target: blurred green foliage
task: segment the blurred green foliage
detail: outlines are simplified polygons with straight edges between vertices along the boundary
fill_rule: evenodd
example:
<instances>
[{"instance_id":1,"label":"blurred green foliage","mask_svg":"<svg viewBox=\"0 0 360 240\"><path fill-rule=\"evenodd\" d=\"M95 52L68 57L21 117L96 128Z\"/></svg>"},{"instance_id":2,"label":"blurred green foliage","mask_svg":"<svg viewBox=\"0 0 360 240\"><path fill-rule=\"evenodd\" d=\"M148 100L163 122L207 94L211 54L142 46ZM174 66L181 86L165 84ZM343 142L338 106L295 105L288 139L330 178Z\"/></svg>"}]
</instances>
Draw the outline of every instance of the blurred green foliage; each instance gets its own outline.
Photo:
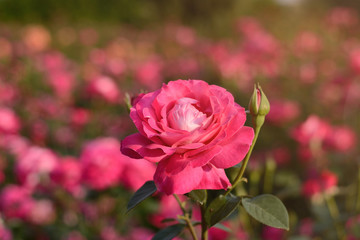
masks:
<instances>
[{"instance_id":1,"label":"blurred green foliage","mask_svg":"<svg viewBox=\"0 0 360 240\"><path fill-rule=\"evenodd\" d=\"M34 22L45 24L54 23L82 23L90 21L102 22L106 23L111 22L118 22L132 24L140 27L148 24L166 20L179 20L185 23L198 23L205 24L216 19L225 19L238 14L261 15L265 12L269 13L269 7L275 13L279 10L278 5L276 0L252 0L250 1L218 0L114 0L100 1L102 0L66 0L62 1L56 0L0 0L0 21L7 22L25 23ZM355 8L360 8L360 2L348 0L322 0L314 1L304 0L301 5L310 5L316 8L325 6L343 5Z\"/></svg>"}]
</instances>

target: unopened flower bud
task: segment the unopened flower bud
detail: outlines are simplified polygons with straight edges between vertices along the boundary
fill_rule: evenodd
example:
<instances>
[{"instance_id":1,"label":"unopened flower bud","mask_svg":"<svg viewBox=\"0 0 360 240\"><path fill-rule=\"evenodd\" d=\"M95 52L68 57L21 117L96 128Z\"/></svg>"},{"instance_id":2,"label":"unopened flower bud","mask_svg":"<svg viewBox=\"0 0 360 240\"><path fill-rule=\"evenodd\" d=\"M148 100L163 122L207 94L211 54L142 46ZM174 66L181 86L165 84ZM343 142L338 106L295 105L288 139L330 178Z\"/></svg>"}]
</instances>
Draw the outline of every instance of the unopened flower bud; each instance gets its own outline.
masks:
<instances>
[{"instance_id":1,"label":"unopened flower bud","mask_svg":"<svg viewBox=\"0 0 360 240\"><path fill-rule=\"evenodd\" d=\"M258 83L254 87L254 91L249 103L249 109L250 113L253 117L254 125L254 127L261 127L265 119L265 115L269 114L270 109L270 105L268 100L266 96Z\"/></svg>"}]
</instances>

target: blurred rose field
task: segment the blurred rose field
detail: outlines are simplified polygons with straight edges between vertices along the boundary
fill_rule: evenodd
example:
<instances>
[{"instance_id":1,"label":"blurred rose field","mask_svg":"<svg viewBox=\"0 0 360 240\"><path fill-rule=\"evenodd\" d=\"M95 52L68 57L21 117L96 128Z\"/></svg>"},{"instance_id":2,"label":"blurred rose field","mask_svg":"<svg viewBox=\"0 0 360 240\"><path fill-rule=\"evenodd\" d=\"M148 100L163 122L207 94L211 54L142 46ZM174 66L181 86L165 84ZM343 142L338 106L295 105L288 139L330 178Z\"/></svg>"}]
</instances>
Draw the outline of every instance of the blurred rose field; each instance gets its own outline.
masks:
<instances>
[{"instance_id":1,"label":"blurred rose field","mask_svg":"<svg viewBox=\"0 0 360 240\"><path fill-rule=\"evenodd\" d=\"M145 182L153 179L157 164L141 159L134 160L120 152L121 140L137 131L129 115L129 106L134 102L137 95L159 89L163 83L179 79L199 79L222 87L233 94L236 102L247 109L255 83L260 83L268 98L271 106L246 172L247 183L236 189L240 193L253 196L262 193L272 193L284 202L290 217L290 231L265 226L254 220L239 207L239 215L231 214L220 226L209 228L209 240L231 239L298 240L323 239L360 239L360 160L359 149L360 121L360 5L349 1L278 1L262 0L239 3L231 1L154 1L110 1L106 4L96 0L88 6L85 1L77 0L72 4L66 2L31 0L22 2L0 0L0 35L0 239L73 240L97 239L108 240L149 240L161 229L172 224L171 219L183 213L174 197L158 192L127 214L126 209L129 199ZM189 231L184 231L174 239L192 239ZM200 210L194 207L192 211L193 219L200 221ZM43 4L36 12L30 10L39 3ZM233 171L226 171L230 179L233 175ZM195 226L195 231L200 232L200 226Z\"/></svg>"}]
</instances>

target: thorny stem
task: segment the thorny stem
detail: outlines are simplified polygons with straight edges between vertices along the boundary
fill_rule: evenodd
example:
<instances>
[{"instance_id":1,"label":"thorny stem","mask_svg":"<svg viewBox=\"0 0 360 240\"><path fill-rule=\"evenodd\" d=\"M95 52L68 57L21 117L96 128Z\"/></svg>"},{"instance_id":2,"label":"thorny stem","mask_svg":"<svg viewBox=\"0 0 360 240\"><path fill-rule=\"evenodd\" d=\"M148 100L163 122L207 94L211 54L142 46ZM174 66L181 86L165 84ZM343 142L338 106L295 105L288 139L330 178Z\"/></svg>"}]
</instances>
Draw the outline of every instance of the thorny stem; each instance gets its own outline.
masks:
<instances>
[{"instance_id":1,"label":"thorny stem","mask_svg":"<svg viewBox=\"0 0 360 240\"><path fill-rule=\"evenodd\" d=\"M251 146L246 156L240 169L238 174L234 180L231 187L228 189L224 195L226 196L227 195L236 187L239 182L241 182L242 178L249 160L253 149L258 137L260 130L261 126L255 128L255 135Z\"/></svg>"},{"instance_id":2,"label":"thorny stem","mask_svg":"<svg viewBox=\"0 0 360 240\"><path fill-rule=\"evenodd\" d=\"M178 218L183 220L185 221L190 232L192 236L193 240L198 240L194 227L192 224L190 217L190 215L186 210L184 204L184 202L181 202L180 198L175 194L173 194L173 195L178 203L183 213L183 216L179 216Z\"/></svg>"}]
</instances>

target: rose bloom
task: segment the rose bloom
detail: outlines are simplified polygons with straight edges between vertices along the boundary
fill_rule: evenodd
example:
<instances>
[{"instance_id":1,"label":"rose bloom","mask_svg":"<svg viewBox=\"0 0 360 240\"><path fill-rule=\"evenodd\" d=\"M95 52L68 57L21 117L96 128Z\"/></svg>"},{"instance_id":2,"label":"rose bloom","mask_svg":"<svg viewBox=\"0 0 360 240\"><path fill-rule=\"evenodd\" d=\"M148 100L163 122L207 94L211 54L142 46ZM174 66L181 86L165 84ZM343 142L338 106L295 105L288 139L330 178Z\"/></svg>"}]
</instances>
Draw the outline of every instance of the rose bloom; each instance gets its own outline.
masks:
<instances>
[{"instance_id":1,"label":"rose bloom","mask_svg":"<svg viewBox=\"0 0 360 240\"><path fill-rule=\"evenodd\" d=\"M276 100L271 102L271 108L269 113L266 117L270 122L276 125L281 125L289 122L295 119L299 116L300 112L300 110L299 106L296 102L284 100Z\"/></svg>"},{"instance_id":2,"label":"rose bloom","mask_svg":"<svg viewBox=\"0 0 360 240\"><path fill-rule=\"evenodd\" d=\"M52 223L55 219L56 217L55 208L53 204L50 200L46 199L42 199L44 200L38 200L33 202L32 208L30 212L28 217L30 222L37 225L44 225Z\"/></svg>"},{"instance_id":3,"label":"rose bloom","mask_svg":"<svg viewBox=\"0 0 360 240\"><path fill-rule=\"evenodd\" d=\"M161 89L153 92L141 95L134 101L134 105L131 109L130 116L140 132L129 136L123 140L121 148L123 153L133 158L143 158L149 161L158 163L154 178L158 190L167 194L183 194L196 189L225 189L229 187L230 183L223 169L234 166L242 160L248 151L254 136L253 128L244 126L246 118L245 109L235 103L232 95L223 88L214 85L210 85L200 80L176 80L163 85Z\"/></svg>"},{"instance_id":4,"label":"rose bloom","mask_svg":"<svg viewBox=\"0 0 360 240\"><path fill-rule=\"evenodd\" d=\"M95 189L100 190L117 184L119 180L121 174L123 170L123 159L124 157L119 150L120 148L120 144L117 139L111 138L98 138L86 144L82 152L80 157L80 161L82 165L82 180L92 188Z\"/></svg>"},{"instance_id":5,"label":"rose bloom","mask_svg":"<svg viewBox=\"0 0 360 240\"><path fill-rule=\"evenodd\" d=\"M20 121L18 117L11 108L0 108L0 133L6 133L4 134L13 133L17 133L20 129Z\"/></svg>"},{"instance_id":6,"label":"rose bloom","mask_svg":"<svg viewBox=\"0 0 360 240\"><path fill-rule=\"evenodd\" d=\"M0 239L5 240L11 240L13 239L11 231L4 226L2 222L0 225Z\"/></svg>"},{"instance_id":7,"label":"rose bloom","mask_svg":"<svg viewBox=\"0 0 360 240\"><path fill-rule=\"evenodd\" d=\"M351 150L355 147L357 141L355 132L350 128L345 126L340 126L338 127L333 127L325 139L325 145L328 149L332 149L336 151L343 152L345 153Z\"/></svg>"},{"instance_id":8,"label":"rose bloom","mask_svg":"<svg viewBox=\"0 0 360 240\"><path fill-rule=\"evenodd\" d=\"M310 115L305 121L295 128L292 132L292 137L301 144L303 145L307 145L308 144L312 141L322 142L331 130L331 127L329 123L315 115Z\"/></svg>"},{"instance_id":9,"label":"rose bloom","mask_svg":"<svg viewBox=\"0 0 360 240\"><path fill-rule=\"evenodd\" d=\"M125 187L135 191L141 187L145 182L153 179L153 176L156 168L155 163L149 162L145 160L141 159L131 159L126 156L123 155L124 163L123 171L122 172L120 176L120 180L121 182Z\"/></svg>"},{"instance_id":10,"label":"rose bloom","mask_svg":"<svg viewBox=\"0 0 360 240\"><path fill-rule=\"evenodd\" d=\"M29 187L36 187L41 181L43 176L47 176L57 167L58 163L58 158L50 149L34 146L28 148L25 152L18 157L16 163L16 172L17 176L21 183Z\"/></svg>"},{"instance_id":11,"label":"rose bloom","mask_svg":"<svg viewBox=\"0 0 360 240\"><path fill-rule=\"evenodd\" d=\"M332 192L332 191L336 186L338 182L338 178L337 175L327 170L324 170L320 173L316 175L318 176L312 177L310 178L305 181L302 187L302 192L305 196L310 198L322 192Z\"/></svg>"},{"instance_id":12,"label":"rose bloom","mask_svg":"<svg viewBox=\"0 0 360 240\"><path fill-rule=\"evenodd\" d=\"M73 193L79 190L82 174L82 170L80 162L76 159L72 157L63 157L57 166L51 173L50 177L51 177L52 181L59 185L68 191Z\"/></svg>"},{"instance_id":13,"label":"rose bloom","mask_svg":"<svg viewBox=\"0 0 360 240\"><path fill-rule=\"evenodd\" d=\"M88 88L88 91L90 95L95 95L100 97L110 103L115 103L121 100L121 94L116 84L113 79L110 78L105 76L100 76L90 81Z\"/></svg>"},{"instance_id":14,"label":"rose bloom","mask_svg":"<svg viewBox=\"0 0 360 240\"><path fill-rule=\"evenodd\" d=\"M5 187L2 191L0 195L0 209L2 214L8 219L12 219L16 218L21 219L27 219L30 212L35 201L32 199L30 190L26 188L19 186L10 184Z\"/></svg>"}]
</instances>

